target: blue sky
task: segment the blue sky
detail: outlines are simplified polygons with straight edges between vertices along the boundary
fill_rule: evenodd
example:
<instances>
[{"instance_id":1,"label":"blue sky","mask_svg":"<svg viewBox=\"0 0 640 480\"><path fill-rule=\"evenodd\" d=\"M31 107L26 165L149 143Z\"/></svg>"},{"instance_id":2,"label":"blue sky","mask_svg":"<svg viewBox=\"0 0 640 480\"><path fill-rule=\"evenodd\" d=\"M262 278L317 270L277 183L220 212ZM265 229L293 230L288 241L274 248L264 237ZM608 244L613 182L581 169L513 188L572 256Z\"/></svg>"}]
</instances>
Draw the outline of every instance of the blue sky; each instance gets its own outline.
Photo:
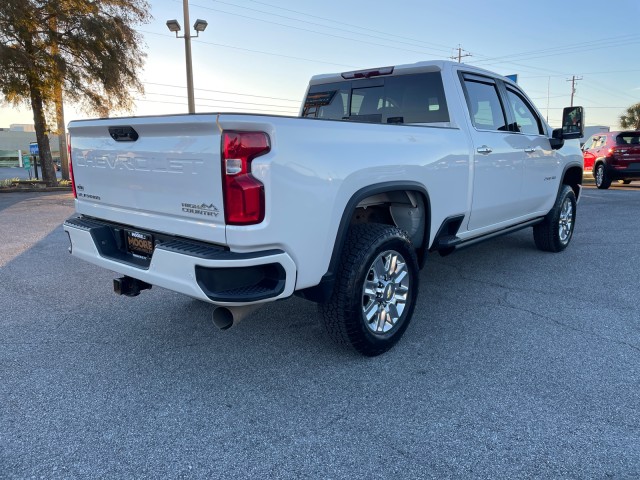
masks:
<instances>
[{"instance_id":1,"label":"blue sky","mask_svg":"<svg viewBox=\"0 0 640 480\"><path fill-rule=\"evenodd\" d=\"M296 115L309 77L315 74L449 58L454 55L459 44L469 55L462 61L504 74L518 74L519 82L551 124L558 126L562 107L570 104L572 75L583 78L576 83L575 104L585 106L588 125L605 125L617 128L617 118L629 105L640 102L640 65L637 61L640 32L637 21L640 16L640 0L582 1L578 2L478 0L439 1L399 0L392 2L376 2L361 0L223 0L191 0L190 5L191 25L198 17L209 21L208 29L192 42L196 112L235 111ZM166 29L165 21L176 17L183 27L182 0L151 0L153 22L139 27L146 41L147 62L141 76L146 90L132 113L138 115L182 113L187 112L184 42ZM0 109L0 128L15 123L33 123L31 111L2 105ZM67 121L88 116L67 105Z\"/></svg>"}]
</instances>

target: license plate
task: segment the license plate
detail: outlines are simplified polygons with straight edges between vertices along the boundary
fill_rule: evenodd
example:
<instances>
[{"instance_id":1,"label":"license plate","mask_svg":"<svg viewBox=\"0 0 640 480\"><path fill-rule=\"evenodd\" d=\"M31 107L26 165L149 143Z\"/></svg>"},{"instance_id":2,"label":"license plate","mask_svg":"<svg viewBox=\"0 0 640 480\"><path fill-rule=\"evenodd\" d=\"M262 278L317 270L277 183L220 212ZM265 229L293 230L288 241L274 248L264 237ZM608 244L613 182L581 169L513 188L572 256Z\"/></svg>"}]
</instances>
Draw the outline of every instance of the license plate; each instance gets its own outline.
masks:
<instances>
[{"instance_id":1,"label":"license plate","mask_svg":"<svg viewBox=\"0 0 640 480\"><path fill-rule=\"evenodd\" d=\"M125 237L127 250L135 255L146 257L150 257L153 253L154 249L154 241L152 235L135 231L126 231Z\"/></svg>"}]
</instances>

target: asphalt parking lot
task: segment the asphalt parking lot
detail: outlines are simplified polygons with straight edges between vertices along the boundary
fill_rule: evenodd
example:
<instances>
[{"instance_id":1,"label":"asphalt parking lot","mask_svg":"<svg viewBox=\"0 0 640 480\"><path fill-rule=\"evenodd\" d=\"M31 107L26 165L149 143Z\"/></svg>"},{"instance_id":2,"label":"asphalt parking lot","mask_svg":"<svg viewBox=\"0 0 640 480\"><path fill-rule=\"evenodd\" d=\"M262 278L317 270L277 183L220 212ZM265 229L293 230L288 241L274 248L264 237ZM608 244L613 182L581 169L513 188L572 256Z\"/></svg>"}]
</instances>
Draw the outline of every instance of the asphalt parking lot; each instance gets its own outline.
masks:
<instances>
[{"instance_id":1,"label":"asphalt parking lot","mask_svg":"<svg viewBox=\"0 0 640 480\"><path fill-rule=\"evenodd\" d=\"M69 256L61 222L74 212L71 194L0 194L0 470L5 478L640 478L640 317L638 307L640 276L640 182L603 191L587 187L578 208L576 231L571 246L560 255L536 251L530 229L442 257L433 254L422 274L420 299L413 321L401 342L383 357L364 358L334 346L323 332L315 306L296 297L264 307L227 332L213 327L210 306L156 287L136 298L120 298L111 292L113 274Z\"/></svg>"}]
</instances>

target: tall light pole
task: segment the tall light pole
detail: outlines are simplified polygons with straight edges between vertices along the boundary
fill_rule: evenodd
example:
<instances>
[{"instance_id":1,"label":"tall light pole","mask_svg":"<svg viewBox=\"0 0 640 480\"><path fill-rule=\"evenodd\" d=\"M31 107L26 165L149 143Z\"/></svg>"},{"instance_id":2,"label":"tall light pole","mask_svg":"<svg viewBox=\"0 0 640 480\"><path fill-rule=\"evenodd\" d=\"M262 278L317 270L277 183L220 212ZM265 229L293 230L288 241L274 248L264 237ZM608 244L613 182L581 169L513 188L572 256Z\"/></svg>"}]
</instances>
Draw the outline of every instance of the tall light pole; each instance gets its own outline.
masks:
<instances>
[{"instance_id":1,"label":"tall light pole","mask_svg":"<svg viewBox=\"0 0 640 480\"><path fill-rule=\"evenodd\" d=\"M184 38L185 42L186 74L187 78L188 110L190 114L195 113L195 105L193 79L192 57L191 50L191 33L189 23L190 25L188 0L183 0L183 12L185 28L185 33L181 36L177 33L182 29L179 23L176 19L166 21L167 28L176 34L176 38ZM196 33L195 37L198 37L200 32L202 32L206 29L208 24L205 20L197 19L193 26Z\"/></svg>"}]
</instances>

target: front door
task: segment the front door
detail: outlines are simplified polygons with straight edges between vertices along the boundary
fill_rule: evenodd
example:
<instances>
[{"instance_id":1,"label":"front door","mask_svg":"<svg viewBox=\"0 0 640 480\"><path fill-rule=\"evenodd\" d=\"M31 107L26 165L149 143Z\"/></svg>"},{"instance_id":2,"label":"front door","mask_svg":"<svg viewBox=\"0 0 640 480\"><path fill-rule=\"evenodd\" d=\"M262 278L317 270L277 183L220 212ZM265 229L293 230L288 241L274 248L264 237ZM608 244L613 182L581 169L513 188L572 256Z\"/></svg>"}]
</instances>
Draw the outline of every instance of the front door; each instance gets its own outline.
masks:
<instances>
[{"instance_id":1,"label":"front door","mask_svg":"<svg viewBox=\"0 0 640 480\"><path fill-rule=\"evenodd\" d=\"M506 100L508 111L512 120L512 130L519 133L513 140L513 146L523 151L524 165L521 208L524 214L537 213L549 208L549 199L555 198L560 174L560 161L556 152L552 149L540 118L525 96L514 87L506 86Z\"/></svg>"},{"instance_id":2,"label":"front door","mask_svg":"<svg viewBox=\"0 0 640 480\"><path fill-rule=\"evenodd\" d=\"M471 211L468 226L469 230L483 229L512 219L520 215L522 211L521 198L524 163L523 151L515 141L519 135L509 131L504 108L495 81L489 78L475 75L464 75L464 82L470 116L474 127L471 131L474 148L473 187Z\"/></svg>"}]
</instances>

